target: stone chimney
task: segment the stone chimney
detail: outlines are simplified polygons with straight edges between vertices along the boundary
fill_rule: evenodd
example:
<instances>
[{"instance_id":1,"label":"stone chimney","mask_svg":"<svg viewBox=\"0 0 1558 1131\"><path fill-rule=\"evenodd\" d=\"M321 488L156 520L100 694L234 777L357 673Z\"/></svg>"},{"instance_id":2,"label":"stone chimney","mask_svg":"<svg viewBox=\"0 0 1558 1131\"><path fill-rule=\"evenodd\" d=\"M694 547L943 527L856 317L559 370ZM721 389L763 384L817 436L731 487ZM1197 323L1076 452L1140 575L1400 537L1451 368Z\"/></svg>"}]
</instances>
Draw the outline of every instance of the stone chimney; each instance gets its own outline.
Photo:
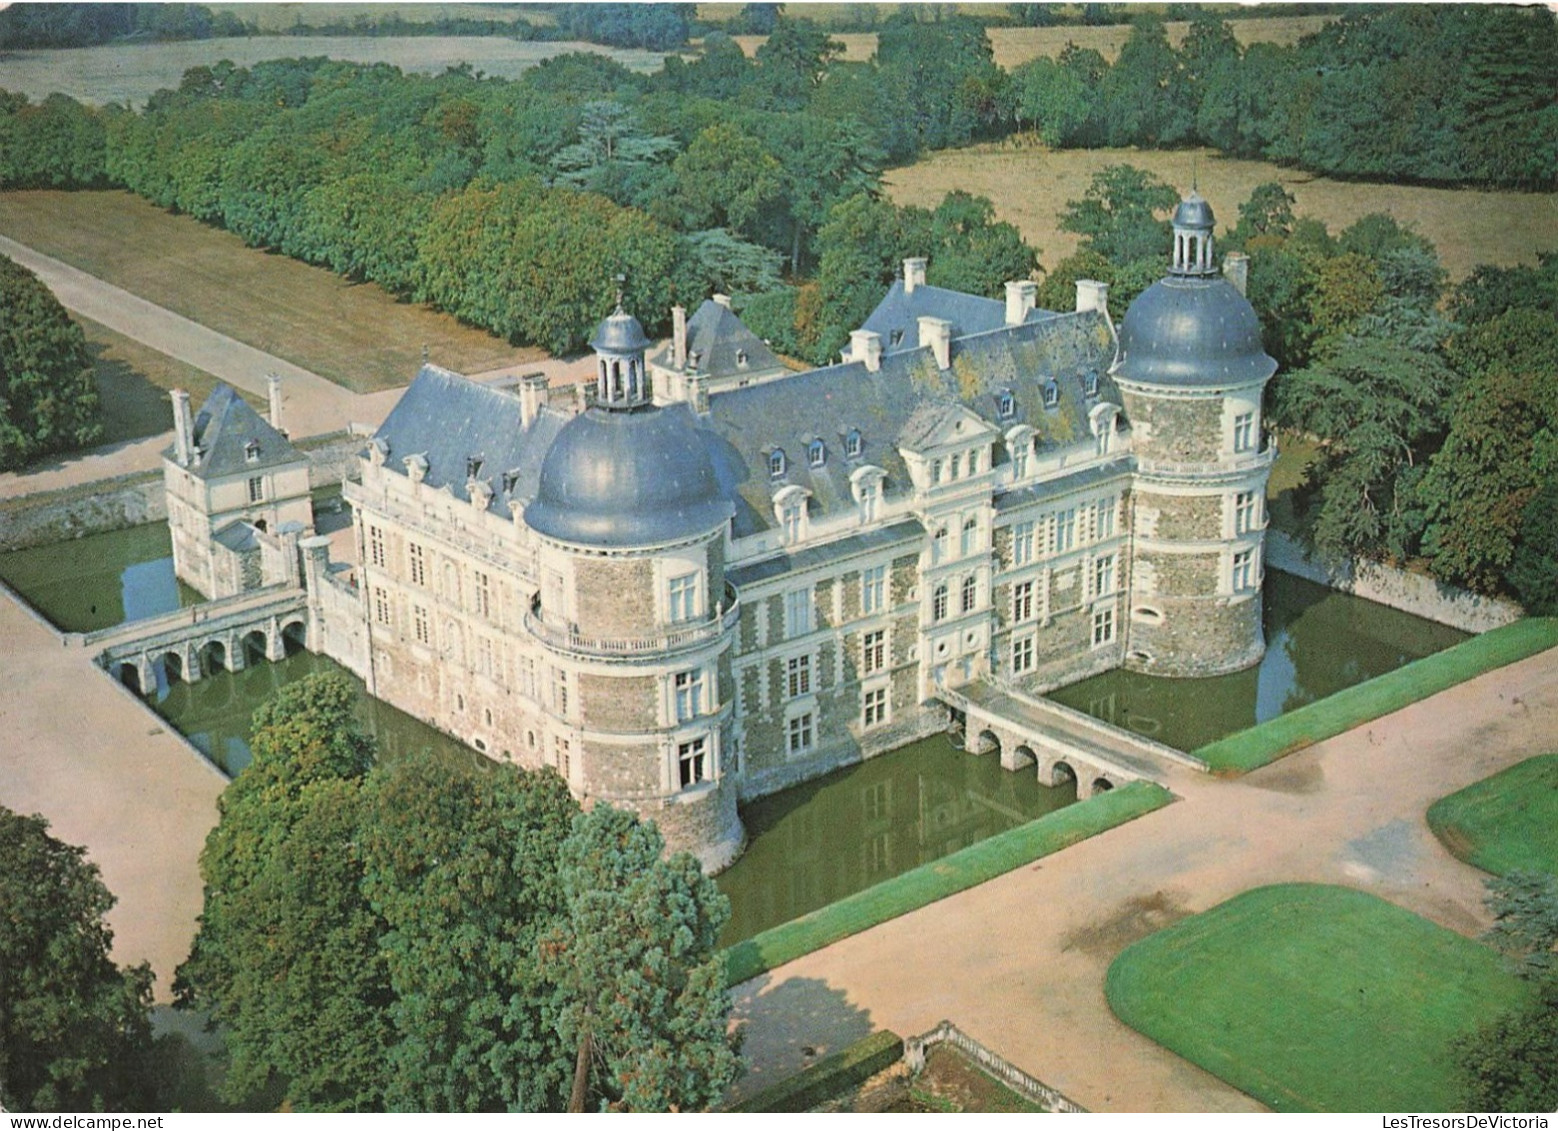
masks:
<instances>
[{"instance_id":1,"label":"stone chimney","mask_svg":"<svg viewBox=\"0 0 1558 1131\"><path fill-rule=\"evenodd\" d=\"M1028 314L1035 309L1037 284L1030 280L1010 281L1005 284L1006 302L1005 323L1010 326L1020 325L1025 321Z\"/></svg>"},{"instance_id":2,"label":"stone chimney","mask_svg":"<svg viewBox=\"0 0 1558 1131\"><path fill-rule=\"evenodd\" d=\"M882 340L880 334L866 330L854 330L850 336L850 361L863 362L867 371L875 373L880 370L882 355Z\"/></svg>"},{"instance_id":3,"label":"stone chimney","mask_svg":"<svg viewBox=\"0 0 1558 1131\"><path fill-rule=\"evenodd\" d=\"M521 422L523 427L528 429L538 417L541 408L547 403L549 392L549 379L541 373L524 374L520 379Z\"/></svg>"},{"instance_id":4,"label":"stone chimney","mask_svg":"<svg viewBox=\"0 0 1558 1131\"><path fill-rule=\"evenodd\" d=\"M1109 287L1107 283L1094 280L1079 279L1076 283L1076 309L1077 313L1090 312L1098 312L1107 313L1107 300Z\"/></svg>"},{"instance_id":5,"label":"stone chimney","mask_svg":"<svg viewBox=\"0 0 1558 1131\"><path fill-rule=\"evenodd\" d=\"M1225 257L1222 270L1224 275L1241 295L1247 295L1249 264L1249 257L1245 252L1228 252Z\"/></svg>"},{"instance_id":6,"label":"stone chimney","mask_svg":"<svg viewBox=\"0 0 1558 1131\"><path fill-rule=\"evenodd\" d=\"M731 299L729 295L720 293L716 293L712 295L712 301L721 306L727 309L731 309Z\"/></svg>"},{"instance_id":7,"label":"stone chimney","mask_svg":"<svg viewBox=\"0 0 1558 1131\"><path fill-rule=\"evenodd\" d=\"M174 414L176 458L179 464L186 467L190 465L193 451L193 423L190 408L190 393L181 389L173 389L171 393Z\"/></svg>"},{"instance_id":8,"label":"stone chimney","mask_svg":"<svg viewBox=\"0 0 1558 1131\"><path fill-rule=\"evenodd\" d=\"M278 374L268 373L266 377L268 397L268 404L269 422L274 429L285 434L282 424L282 412L281 380Z\"/></svg>"},{"instance_id":9,"label":"stone chimney","mask_svg":"<svg viewBox=\"0 0 1558 1131\"><path fill-rule=\"evenodd\" d=\"M707 389L707 379L706 375L694 372L687 375L685 381L686 401L693 412L705 416L709 411L709 395Z\"/></svg>"},{"instance_id":10,"label":"stone chimney","mask_svg":"<svg viewBox=\"0 0 1558 1131\"><path fill-rule=\"evenodd\" d=\"M904 282L904 294L912 294L916 287L925 285L927 260L922 257L914 257L903 260Z\"/></svg>"},{"instance_id":11,"label":"stone chimney","mask_svg":"<svg viewBox=\"0 0 1558 1131\"><path fill-rule=\"evenodd\" d=\"M680 370L685 369L687 358L687 316L685 307L678 305L672 307L673 327L673 368Z\"/></svg>"},{"instance_id":12,"label":"stone chimney","mask_svg":"<svg viewBox=\"0 0 1558 1131\"><path fill-rule=\"evenodd\" d=\"M945 320L928 316L921 316L918 320L918 336L920 345L932 348L938 367L944 370L950 368L950 349L952 324Z\"/></svg>"}]
</instances>

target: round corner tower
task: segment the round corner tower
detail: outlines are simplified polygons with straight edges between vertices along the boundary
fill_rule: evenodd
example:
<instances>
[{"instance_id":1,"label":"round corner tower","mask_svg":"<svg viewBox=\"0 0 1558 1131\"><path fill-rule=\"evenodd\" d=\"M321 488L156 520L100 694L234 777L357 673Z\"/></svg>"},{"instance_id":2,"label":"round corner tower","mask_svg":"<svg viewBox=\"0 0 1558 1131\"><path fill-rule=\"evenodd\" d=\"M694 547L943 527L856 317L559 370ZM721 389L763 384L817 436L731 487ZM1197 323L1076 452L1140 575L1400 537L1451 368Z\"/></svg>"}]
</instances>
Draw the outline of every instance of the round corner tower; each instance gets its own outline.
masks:
<instances>
[{"instance_id":1,"label":"round corner tower","mask_svg":"<svg viewBox=\"0 0 1558 1131\"><path fill-rule=\"evenodd\" d=\"M1174 214L1172 271L1140 295L1129 307L1120 330L1120 355L1111 371L1132 427L1136 464L1133 491L1133 558L1125 667L1167 676L1204 676L1231 672L1258 663L1264 652L1261 593L1266 485L1275 449L1262 441L1262 395L1277 365L1263 350L1258 316L1239 288L1219 274L1213 258L1213 212L1194 191Z\"/></svg>"},{"instance_id":2,"label":"round corner tower","mask_svg":"<svg viewBox=\"0 0 1558 1131\"><path fill-rule=\"evenodd\" d=\"M711 873L729 864L742 850L744 835L736 808L730 649L739 612L735 594L724 578L724 538L734 507L721 489L696 419L685 404L653 405L644 360L649 342L639 322L619 306L591 340L597 356L596 402L563 426L544 457L535 499L524 509L523 520L538 536L539 592L525 622L545 654L537 686L556 741L573 747L561 758L576 794L630 809L657 823L670 851L690 850Z\"/></svg>"}]
</instances>

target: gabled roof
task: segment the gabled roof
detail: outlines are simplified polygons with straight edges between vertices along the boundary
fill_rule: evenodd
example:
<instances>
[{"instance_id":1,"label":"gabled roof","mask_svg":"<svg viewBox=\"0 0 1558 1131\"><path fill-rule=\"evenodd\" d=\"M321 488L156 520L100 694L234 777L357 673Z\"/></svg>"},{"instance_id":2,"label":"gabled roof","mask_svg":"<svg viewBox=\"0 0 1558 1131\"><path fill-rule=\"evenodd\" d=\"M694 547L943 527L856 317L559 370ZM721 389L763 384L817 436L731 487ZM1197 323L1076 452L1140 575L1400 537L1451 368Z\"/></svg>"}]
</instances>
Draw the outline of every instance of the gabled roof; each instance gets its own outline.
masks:
<instances>
[{"instance_id":1,"label":"gabled roof","mask_svg":"<svg viewBox=\"0 0 1558 1131\"><path fill-rule=\"evenodd\" d=\"M811 492L811 515L821 518L855 508L848 475L867 463L886 471L885 491L892 496L910 489L907 473L898 445L906 427L927 402L941 410L960 404L1000 431L1022 422L1034 429L1039 450L1072 444L1089 436L1087 412L1101 400L1120 402L1106 371L1113 354L1113 337L1102 313L1088 312L1055 316L954 341L950 369L940 372L929 348L888 354L874 374L861 362L849 362L793 375L780 381L734 389L711 399L707 424L720 483L736 502L734 534L739 537L774 527L773 494L785 485L798 485ZM768 458L776 447L786 452L786 475L771 478ZM846 458L846 437L851 430L859 430L863 447L858 458ZM826 449L822 467L810 467L808 446L820 438ZM1004 391L1012 394L1014 414L999 420L996 399ZM1055 408L1044 408L1044 388L1054 381L1057 395ZM1096 396L1086 396L1087 374L1099 377Z\"/></svg>"},{"instance_id":2,"label":"gabled roof","mask_svg":"<svg viewBox=\"0 0 1558 1131\"><path fill-rule=\"evenodd\" d=\"M861 328L880 334L884 353L920 348L918 319L923 316L936 317L951 323L953 338L991 331L1005 326L1005 302L924 284L917 284L911 292L905 291L903 278L898 278ZM1052 311L1035 310L1028 313L1026 321L1031 322L1056 317Z\"/></svg>"},{"instance_id":3,"label":"gabled roof","mask_svg":"<svg viewBox=\"0 0 1558 1131\"><path fill-rule=\"evenodd\" d=\"M227 384L217 384L196 415L193 424L195 455L188 470L202 479L215 479L307 462L307 458L250 406ZM163 452L165 457L175 458L176 447L170 447Z\"/></svg>"},{"instance_id":4,"label":"gabled roof","mask_svg":"<svg viewBox=\"0 0 1558 1131\"><path fill-rule=\"evenodd\" d=\"M434 488L447 487L455 498L468 502L468 459L481 460L476 479L487 482L494 493L487 510L506 518L512 515L503 490L505 473L514 473L513 496L524 499L535 496L542 458L568 416L554 409L544 407L528 429L522 426L521 402L514 395L473 381L433 365L424 366L376 432L373 441L387 445L385 468L406 476L405 458L419 455L428 466L423 481Z\"/></svg>"},{"instance_id":5,"label":"gabled roof","mask_svg":"<svg viewBox=\"0 0 1558 1131\"><path fill-rule=\"evenodd\" d=\"M714 378L733 378L750 373L757 374L785 368L776 355L728 306L706 299L687 322L687 346L689 359L694 352L699 355L698 371ZM651 364L663 369L674 369L674 344L669 344L651 359Z\"/></svg>"},{"instance_id":6,"label":"gabled roof","mask_svg":"<svg viewBox=\"0 0 1558 1131\"><path fill-rule=\"evenodd\" d=\"M999 431L962 403L948 403L926 402L913 413L898 436L898 446L914 452L923 452L962 440L972 440L980 436L995 438Z\"/></svg>"}]
</instances>

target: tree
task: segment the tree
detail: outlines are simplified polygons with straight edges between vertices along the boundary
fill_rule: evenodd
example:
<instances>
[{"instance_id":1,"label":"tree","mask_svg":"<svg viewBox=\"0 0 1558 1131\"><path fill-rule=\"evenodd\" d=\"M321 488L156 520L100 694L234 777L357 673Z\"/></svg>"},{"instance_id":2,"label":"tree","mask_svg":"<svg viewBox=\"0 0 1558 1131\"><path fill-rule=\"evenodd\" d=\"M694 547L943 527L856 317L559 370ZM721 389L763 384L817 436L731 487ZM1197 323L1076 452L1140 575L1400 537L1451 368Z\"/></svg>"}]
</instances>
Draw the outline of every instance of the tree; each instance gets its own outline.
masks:
<instances>
[{"instance_id":1,"label":"tree","mask_svg":"<svg viewBox=\"0 0 1558 1131\"><path fill-rule=\"evenodd\" d=\"M1106 123L1106 137L1109 145L1174 146L1188 140L1195 121L1195 108L1180 72L1180 59L1168 42L1164 23L1152 17L1138 16L1133 22L1132 31L1104 80L1102 104Z\"/></svg>"},{"instance_id":2,"label":"tree","mask_svg":"<svg viewBox=\"0 0 1558 1131\"><path fill-rule=\"evenodd\" d=\"M994 96L1003 73L993 63L993 51L984 28L970 17L958 16L933 23L918 22L911 13L900 12L885 22L879 34L875 59L882 89L891 96L889 106L901 119L915 151L967 144L979 130L995 123L999 101Z\"/></svg>"},{"instance_id":3,"label":"tree","mask_svg":"<svg viewBox=\"0 0 1558 1131\"><path fill-rule=\"evenodd\" d=\"M768 110L791 111L804 109L815 91L825 78L829 69L843 54L843 44L831 38L812 20L780 17L768 39L756 49L757 88L761 102Z\"/></svg>"},{"instance_id":4,"label":"tree","mask_svg":"<svg viewBox=\"0 0 1558 1131\"><path fill-rule=\"evenodd\" d=\"M45 285L25 268L0 255L0 469L18 468L41 454L83 447L101 436L98 399L83 333Z\"/></svg>"},{"instance_id":5,"label":"tree","mask_svg":"<svg viewBox=\"0 0 1558 1131\"><path fill-rule=\"evenodd\" d=\"M667 160L676 148L673 138L649 135L640 125L637 115L628 107L616 101L595 101L583 106L578 128L578 142L560 149L551 159L559 183L598 190L604 178L621 167L648 164Z\"/></svg>"},{"instance_id":6,"label":"tree","mask_svg":"<svg viewBox=\"0 0 1558 1131\"><path fill-rule=\"evenodd\" d=\"M84 849L67 845L48 834L48 822L38 816L21 816L0 805L0 957L0 1104L13 1111L84 1111L156 1109L157 1101L143 1085L151 1063L150 1015L152 972L147 964L121 970L109 957L113 935L103 919L115 900L103 884L97 866L86 861Z\"/></svg>"},{"instance_id":7,"label":"tree","mask_svg":"<svg viewBox=\"0 0 1558 1131\"><path fill-rule=\"evenodd\" d=\"M684 230L724 226L750 235L766 211L778 202L784 190L780 163L756 140L730 124L719 124L703 130L671 166L676 186L675 200Z\"/></svg>"},{"instance_id":8,"label":"tree","mask_svg":"<svg viewBox=\"0 0 1558 1131\"><path fill-rule=\"evenodd\" d=\"M1170 246L1170 224L1157 216L1174 208L1180 198L1174 189L1151 174L1129 165L1111 165L1095 173L1081 201L1068 201L1058 226L1083 237L1083 247L1097 252L1108 260L1121 265L1148 258L1163 261Z\"/></svg>"},{"instance_id":9,"label":"tree","mask_svg":"<svg viewBox=\"0 0 1558 1131\"><path fill-rule=\"evenodd\" d=\"M729 914L729 903L686 852L662 860L664 843L656 829L602 803L578 817L560 855L560 877L566 909L565 918L543 943L543 966L558 987L558 1032L576 1052L569 1111L596 1107L632 1111L698 1110L716 1102L738 1071L736 1048L726 1032L728 1001L717 937Z\"/></svg>"},{"instance_id":10,"label":"tree","mask_svg":"<svg viewBox=\"0 0 1558 1131\"><path fill-rule=\"evenodd\" d=\"M1011 73L1010 92L1013 118L1019 129L1029 125L1046 145L1057 147L1072 144L1080 137L1094 110L1090 102L1088 88L1076 72L1063 66L1058 62L1042 56L1018 66Z\"/></svg>"}]
</instances>

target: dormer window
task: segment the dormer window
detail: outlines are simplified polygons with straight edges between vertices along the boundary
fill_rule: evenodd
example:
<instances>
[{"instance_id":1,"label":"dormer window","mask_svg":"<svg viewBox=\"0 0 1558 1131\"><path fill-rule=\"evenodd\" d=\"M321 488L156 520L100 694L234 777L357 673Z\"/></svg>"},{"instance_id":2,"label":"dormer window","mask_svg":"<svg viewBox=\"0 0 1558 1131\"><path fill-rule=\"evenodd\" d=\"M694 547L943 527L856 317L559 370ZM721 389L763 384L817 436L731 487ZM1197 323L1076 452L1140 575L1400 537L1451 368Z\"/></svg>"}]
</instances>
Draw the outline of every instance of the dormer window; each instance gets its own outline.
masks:
<instances>
[{"instance_id":1,"label":"dormer window","mask_svg":"<svg viewBox=\"0 0 1558 1131\"><path fill-rule=\"evenodd\" d=\"M738 350L736 354L736 362L738 366L743 368L748 365L748 353L744 350Z\"/></svg>"},{"instance_id":2,"label":"dormer window","mask_svg":"<svg viewBox=\"0 0 1558 1131\"><path fill-rule=\"evenodd\" d=\"M902 328L892 330L890 334L890 346L895 347L899 346L902 342L904 336L904 332Z\"/></svg>"},{"instance_id":3,"label":"dormer window","mask_svg":"<svg viewBox=\"0 0 1558 1131\"><path fill-rule=\"evenodd\" d=\"M261 446L258 440L252 439L245 445L245 455L247 462L252 463L258 462L261 450Z\"/></svg>"},{"instance_id":4,"label":"dormer window","mask_svg":"<svg viewBox=\"0 0 1558 1131\"><path fill-rule=\"evenodd\" d=\"M1099 380L1099 376L1095 373L1090 372L1084 375L1084 390L1085 396L1091 398L1098 396Z\"/></svg>"},{"instance_id":5,"label":"dormer window","mask_svg":"<svg viewBox=\"0 0 1558 1131\"><path fill-rule=\"evenodd\" d=\"M1060 396L1059 384L1053 379L1046 383L1043 389L1043 404L1046 409L1054 409L1058 407Z\"/></svg>"},{"instance_id":6,"label":"dormer window","mask_svg":"<svg viewBox=\"0 0 1558 1131\"><path fill-rule=\"evenodd\" d=\"M467 479L474 479L478 478L484 462L483 457L477 456L469 456L466 461Z\"/></svg>"},{"instance_id":7,"label":"dormer window","mask_svg":"<svg viewBox=\"0 0 1558 1131\"><path fill-rule=\"evenodd\" d=\"M1015 416L1016 410L1015 398L1012 392L1008 390L1003 390L997 395L996 404L998 416L1002 420L1010 420Z\"/></svg>"},{"instance_id":8,"label":"dormer window","mask_svg":"<svg viewBox=\"0 0 1558 1131\"><path fill-rule=\"evenodd\" d=\"M850 429L846 435L845 442L845 451L846 457L852 459L859 458L863 451L863 439L861 433L858 429Z\"/></svg>"},{"instance_id":9,"label":"dormer window","mask_svg":"<svg viewBox=\"0 0 1558 1131\"><path fill-rule=\"evenodd\" d=\"M787 469L787 461L783 449L774 449L768 457L769 465L769 471L771 479L781 479L785 476Z\"/></svg>"},{"instance_id":10,"label":"dormer window","mask_svg":"<svg viewBox=\"0 0 1558 1131\"><path fill-rule=\"evenodd\" d=\"M502 489L505 496L511 495L517 485L519 475L517 471L511 470L503 473L502 478Z\"/></svg>"},{"instance_id":11,"label":"dormer window","mask_svg":"<svg viewBox=\"0 0 1558 1131\"><path fill-rule=\"evenodd\" d=\"M808 460L811 468L820 468L824 466L826 458L826 451L824 442L820 439L815 439L808 445Z\"/></svg>"}]
</instances>

